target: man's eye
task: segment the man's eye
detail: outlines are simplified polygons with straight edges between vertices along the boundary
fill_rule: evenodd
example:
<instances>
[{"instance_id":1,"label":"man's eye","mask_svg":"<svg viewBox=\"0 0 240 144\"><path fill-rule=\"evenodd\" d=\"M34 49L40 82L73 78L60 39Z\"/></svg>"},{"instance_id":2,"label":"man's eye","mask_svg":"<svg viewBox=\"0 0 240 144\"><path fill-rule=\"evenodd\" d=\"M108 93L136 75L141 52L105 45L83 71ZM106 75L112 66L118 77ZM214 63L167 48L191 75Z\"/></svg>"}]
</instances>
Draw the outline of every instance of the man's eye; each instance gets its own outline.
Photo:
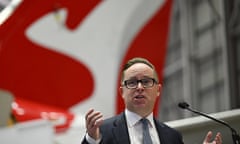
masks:
<instances>
[{"instance_id":1,"label":"man's eye","mask_svg":"<svg viewBox=\"0 0 240 144\"><path fill-rule=\"evenodd\" d=\"M143 79L142 82L143 83L145 84L150 83L150 80L148 79Z\"/></svg>"},{"instance_id":2,"label":"man's eye","mask_svg":"<svg viewBox=\"0 0 240 144\"><path fill-rule=\"evenodd\" d=\"M126 84L131 85L135 85L136 83L136 81L128 81L128 83Z\"/></svg>"}]
</instances>

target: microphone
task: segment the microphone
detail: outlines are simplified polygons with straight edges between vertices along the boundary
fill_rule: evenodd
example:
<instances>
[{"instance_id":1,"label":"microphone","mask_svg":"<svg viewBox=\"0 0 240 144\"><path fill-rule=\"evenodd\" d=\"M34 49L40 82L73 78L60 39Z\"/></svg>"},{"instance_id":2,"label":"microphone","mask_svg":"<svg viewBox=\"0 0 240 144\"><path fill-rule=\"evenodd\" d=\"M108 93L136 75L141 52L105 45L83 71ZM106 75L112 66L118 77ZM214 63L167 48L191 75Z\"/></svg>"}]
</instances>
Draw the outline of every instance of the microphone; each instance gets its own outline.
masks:
<instances>
[{"instance_id":1,"label":"microphone","mask_svg":"<svg viewBox=\"0 0 240 144\"><path fill-rule=\"evenodd\" d=\"M223 125L227 127L231 130L232 136L232 137L234 144L240 144L240 137L235 129L230 126L229 124L224 121L217 119L206 114L196 110L189 108L189 104L185 102L180 102L178 105L180 108L185 109L197 114L208 118Z\"/></svg>"}]
</instances>

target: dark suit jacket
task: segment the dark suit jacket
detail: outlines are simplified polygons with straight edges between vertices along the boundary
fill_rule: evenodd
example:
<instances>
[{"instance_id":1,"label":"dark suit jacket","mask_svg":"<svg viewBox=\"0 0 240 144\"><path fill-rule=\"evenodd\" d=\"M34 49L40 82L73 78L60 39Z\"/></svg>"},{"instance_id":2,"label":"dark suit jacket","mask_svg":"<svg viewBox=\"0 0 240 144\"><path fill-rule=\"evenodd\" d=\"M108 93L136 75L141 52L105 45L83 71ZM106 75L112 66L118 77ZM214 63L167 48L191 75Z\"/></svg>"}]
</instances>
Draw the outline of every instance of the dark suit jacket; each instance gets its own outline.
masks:
<instances>
[{"instance_id":1,"label":"dark suit jacket","mask_svg":"<svg viewBox=\"0 0 240 144\"><path fill-rule=\"evenodd\" d=\"M101 144L130 144L130 140L127 127L125 115L126 114L122 113L118 115L108 119L104 120L103 124L101 125L100 129L102 136ZM161 144L183 144L183 142L182 137L180 133L164 124L159 122L158 120L154 119L154 120ZM84 138L81 144L88 144L85 137Z\"/></svg>"}]
</instances>

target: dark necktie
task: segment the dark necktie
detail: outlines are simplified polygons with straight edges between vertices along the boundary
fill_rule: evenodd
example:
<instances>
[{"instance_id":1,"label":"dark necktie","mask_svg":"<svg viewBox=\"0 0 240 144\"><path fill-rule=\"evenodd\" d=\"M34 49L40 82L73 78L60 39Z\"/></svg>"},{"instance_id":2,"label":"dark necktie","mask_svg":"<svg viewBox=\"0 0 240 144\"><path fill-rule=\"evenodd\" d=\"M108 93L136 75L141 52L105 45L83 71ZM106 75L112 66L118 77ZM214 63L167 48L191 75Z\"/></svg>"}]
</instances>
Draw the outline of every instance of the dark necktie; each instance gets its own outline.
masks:
<instances>
[{"instance_id":1,"label":"dark necktie","mask_svg":"<svg viewBox=\"0 0 240 144\"><path fill-rule=\"evenodd\" d=\"M146 118L142 118L144 119L141 119L143 130L143 144L152 144L152 141L150 136L148 124L148 120Z\"/></svg>"}]
</instances>

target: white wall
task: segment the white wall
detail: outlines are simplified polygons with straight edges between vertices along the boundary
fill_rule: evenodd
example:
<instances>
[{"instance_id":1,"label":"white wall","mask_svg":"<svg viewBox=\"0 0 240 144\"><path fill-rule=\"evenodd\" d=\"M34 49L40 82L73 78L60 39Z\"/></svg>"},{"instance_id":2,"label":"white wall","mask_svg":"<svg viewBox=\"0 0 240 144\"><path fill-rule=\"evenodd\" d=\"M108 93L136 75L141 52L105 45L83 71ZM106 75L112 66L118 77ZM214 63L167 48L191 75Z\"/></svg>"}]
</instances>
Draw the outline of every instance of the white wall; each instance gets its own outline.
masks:
<instances>
[{"instance_id":1,"label":"white wall","mask_svg":"<svg viewBox=\"0 0 240 144\"><path fill-rule=\"evenodd\" d=\"M43 120L33 120L35 121L30 121L22 123L17 124L11 127L1 127L0 130L0 143L3 144L54 144L54 129L52 125L49 121Z\"/></svg>"}]
</instances>

